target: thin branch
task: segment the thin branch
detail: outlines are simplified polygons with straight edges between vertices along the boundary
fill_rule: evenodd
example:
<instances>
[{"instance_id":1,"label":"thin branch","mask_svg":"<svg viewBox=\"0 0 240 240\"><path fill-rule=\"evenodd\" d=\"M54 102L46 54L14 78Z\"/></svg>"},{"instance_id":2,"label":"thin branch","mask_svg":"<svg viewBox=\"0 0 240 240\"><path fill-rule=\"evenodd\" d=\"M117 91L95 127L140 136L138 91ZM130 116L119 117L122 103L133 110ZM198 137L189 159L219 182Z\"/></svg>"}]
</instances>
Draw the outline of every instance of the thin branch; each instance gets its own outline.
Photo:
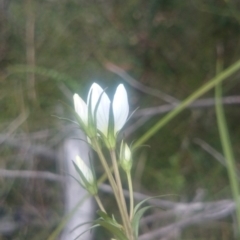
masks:
<instances>
[{"instance_id":1,"label":"thin branch","mask_svg":"<svg viewBox=\"0 0 240 240\"><path fill-rule=\"evenodd\" d=\"M59 181L61 182L65 180L66 178L63 176L46 171L42 171L18 170L14 170L0 169L0 177L13 178L35 178L48 180L53 181Z\"/></svg>"},{"instance_id":2,"label":"thin branch","mask_svg":"<svg viewBox=\"0 0 240 240\"><path fill-rule=\"evenodd\" d=\"M225 159L223 155L217 151L207 143L204 141L198 138L195 138L193 141L194 143L198 145L203 149L217 160L224 166L226 167L226 164Z\"/></svg>"},{"instance_id":3,"label":"thin branch","mask_svg":"<svg viewBox=\"0 0 240 240\"><path fill-rule=\"evenodd\" d=\"M176 216L181 219L175 223L151 231L140 236L138 240L146 240L164 236L175 230L185 228L194 225L203 223L214 220L219 219L226 217L230 215L234 212L235 206L234 202L230 200L223 200L214 202L210 202L202 203L204 202L188 203L178 203L160 199L153 199L148 202L153 205L171 210L164 213L155 216L155 220L159 220L163 215L166 217ZM24 178L34 178L45 179L53 181L58 181L63 182L66 178L60 175L48 172L42 171L13 170L0 169L0 176L4 177L17 178L17 177ZM145 199L150 196L139 193L134 193L134 198L139 201ZM112 193L111 187L109 185L103 184L100 187L101 190ZM125 197L129 197L128 191L124 190Z\"/></svg>"},{"instance_id":4,"label":"thin branch","mask_svg":"<svg viewBox=\"0 0 240 240\"><path fill-rule=\"evenodd\" d=\"M175 104L179 102L177 99L159 90L148 87L136 80L132 77L125 71L112 63L109 62L105 64L105 67L110 71L118 75L130 85L136 89L142 92L158 98L172 104Z\"/></svg>"},{"instance_id":5,"label":"thin branch","mask_svg":"<svg viewBox=\"0 0 240 240\"><path fill-rule=\"evenodd\" d=\"M192 216L184 218L175 223L171 224L167 226L156 229L144 234L139 237L139 240L147 240L157 238L168 235L172 232L177 229L182 229L193 225L205 223L212 220L221 219L228 216L232 214L235 208L234 202L230 202L224 205L223 205L219 208L213 209L214 205L211 206L212 208L211 212L209 207L206 211L199 213L195 212Z\"/></svg>"},{"instance_id":6,"label":"thin branch","mask_svg":"<svg viewBox=\"0 0 240 240\"><path fill-rule=\"evenodd\" d=\"M133 116L134 118L138 118L141 116L152 116L165 113L170 111L179 105L180 103L174 106L171 104L162 105L160 106L147 108L136 111L136 112ZM205 108L215 106L215 102L214 98L208 98L204 99L200 99L195 101L187 107L190 108ZM223 97L222 99L222 103L226 105L240 104L240 96L229 96L227 97Z\"/></svg>"},{"instance_id":7,"label":"thin branch","mask_svg":"<svg viewBox=\"0 0 240 240\"><path fill-rule=\"evenodd\" d=\"M45 146L38 144L31 144L30 147L28 143L24 143L22 140L11 138L6 137L6 135L2 134L0 134L0 143L4 143L4 144L15 148L22 149L26 150L29 154L35 155L39 155L44 157L49 160L55 160L56 158L56 152L51 149Z\"/></svg>"},{"instance_id":8,"label":"thin branch","mask_svg":"<svg viewBox=\"0 0 240 240\"><path fill-rule=\"evenodd\" d=\"M162 217L174 217L180 220L172 224L166 226L160 227L157 229L144 234L139 237L139 240L146 240L167 236L170 232L191 226L192 225L200 224L219 219L232 215L235 210L235 203L231 200L221 200L214 202L201 202L183 203L179 203L167 200L159 199L151 199L147 202L151 205L156 206L162 208L166 210L165 212L156 214L152 218L155 221L162 219ZM140 201L150 197L141 193L136 193L135 191L134 196L135 200ZM110 186L103 183L100 187L101 190L108 193L112 193ZM129 194L127 190L124 190L124 196L129 198ZM148 221L151 221L151 217L150 215Z\"/></svg>"},{"instance_id":9,"label":"thin branch","mask_svg":"<svg viewBox=\"0 0 240 240\"><path fill-rule=\"evenodd\" d=\"M26 22L26 60L27 64L30 68L34 68L36 60L35 59L35 16L34 11L33 0L26 0L26 17L27 15ZM29 98L35 102L36 102L36 98L35 81L35 74L36 73L32 72L27 74L29 90Z\"/></svg>"},{"instance_id":10,"label":"thin branch","mask_svg":"<svg viewBox=\"0 0 240 240\"><path fill-rule=\"evenodd\" d=\"M212 156L218 161L225 167L226 167L226 160L224 156L222 154L217 151L207 143L200 139L196 138L192 141L198 145L208 153ZM239 180L240 178L240 173L238 169L235 169L238 177Z\"/></svg>"},{"instance_id":11,"label":"thin branch","mask_svg":"<svg viewBox=\"0 0 240 240\"><path fill-rule=\"evenodd\" d=\"M162 106L153 107L137 110L133 116L131 117L138 119L138 120L131 125L127 128L126 128L124 132L124 136L126 137L130 135L147 122L151 117L169 112L175 108L182 103L179 103L175 105L170 104L160 105ZM215 103L214 98L205 98L207 99L202 99L194 101L193 103L186 107L191 109L200 108L205 108L215 106ZM240 104L240 96L230 96L222 98L222 103L226 105L231 105Z\"/></svg>"},{"instance_id":12,"label":"thin branch","mask_svg":"<svg viewBox=\"0 0 240 240\"><path fill-rule=\"evenodd\" d=\"M175 202L167 200L160 199L161 197L154 199L149 199L147 202L154 206L159 207L165 209L175 209L176 212L180 214L190 209L192 210L190 211L199 211L205 209L203 208L207 208L211 209L213 205L215 206L219 206L221 207L229 204L234 202L231 200L219 200L221 201L203 203L203 202L182 203ZM138 192L134 192L134 199L137 201L141 201L150 197L149 195L143 194ZM107 184L103 184L99 187L101 191L108 193L112 193L112 191L111 187ZM129 194L128 190L123 190L125 197L129 198ZM163 195L162 198L167 196L171 197L177 195L171 194L167 195Z\"/></svg>"}]
</instances>

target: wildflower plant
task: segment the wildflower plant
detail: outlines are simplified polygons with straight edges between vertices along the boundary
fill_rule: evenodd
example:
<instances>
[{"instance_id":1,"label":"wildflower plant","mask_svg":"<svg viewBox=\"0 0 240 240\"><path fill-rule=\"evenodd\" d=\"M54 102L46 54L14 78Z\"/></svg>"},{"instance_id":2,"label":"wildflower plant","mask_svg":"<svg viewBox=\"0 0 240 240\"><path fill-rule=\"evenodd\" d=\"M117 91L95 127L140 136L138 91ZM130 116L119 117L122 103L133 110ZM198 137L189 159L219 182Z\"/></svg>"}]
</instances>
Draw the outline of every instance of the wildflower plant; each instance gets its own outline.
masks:
<instances>
[{"instance_id":1,"label":"wildflower plant","mask_svg":"<svg viewBox=\"0 0 240 240\"><path fill-rule=\"evenodd\" d=\"M133 199L133 194L131 178L132 156L132 148L127 145L124 141L117 141L118 132L122 129L128 118L129 110L127 95L125 88L122 84L119 85L111 103L106 93L98 84L94 83L90 89L86 103L75 93L74 98L75 114L80 128L84 131L91 146L97 154L106 174L114 194L121 218L118 222L113 215L107 213L96 192L88 188L88 184L93 183L89 174L85 175L86 172L81 164L74 163L77 170L82 178L79 182L83 186L84 180L88 182L84 186L95 198L100 209L98 212L99 218L93 221L93 226L89 230L99 226L103 227L112 234L111 240L137 240L139 231L139 223L142 216L151 206L141 207L144 203L153 197L146 199L135 205ZM238 227L240 222L240 211L238 181L236 174L236 164L233 155L228 130L221 101L218 100L221 98L221 89L218 85L240 69L240 60L239 60L195 91L178 105L170 112L155 124L132 145L135 148L141 145L162 128L188 106L201 96L216 86L216 110L220 135L226 159L226 164L229 175L231 188L236 206L236 212ZM120 172L118 166L121 166L127 176L129 189L130 203L128 209L123 193ZM104 155L102 149L104 145L108 148L112 162L112 167ZM52 233L49 239L55 239L61 230L63 224ZM118 156L115 152L119 147ZM121 142L121 147L118 146L118 142Z\"/></svg>"},{"instance_id":2,"label":"wildflower plant","mask_svg":"<svg viewBox=\"0 0 240 240\"><path fill-rule=\"evenodd\" d=\"M138 237L138 229L139 221L145 210L140 208L141 203L137 205L134 210L133 192L131 176L132 160L132 151L129 147L126 142L122 140L120 146L117 140L119 131L124 127L129 115L129 107L127 93L123 84L120 84L117 88L112 101L109 98L105 91L97 83L93 83L89 91L86 103L78 94L74 94L73 98L75 111L79 126L85 133L90 145L97 154L112 188L121 219L118 223L112 214L107 213L98 195L96 177L95 179L94 169L87 167L83 160L78 155L73 163L79 175L79 183L95 198L100 210L98 212L99 218L93 221L93 227L101 226L108 230L114 239L119 240L136 240ZM130 203L128 208L123 192L122 183L122 178L120 170L120 165L127 176L130 199ZM104 146L108 149L112 164L110 165L105 156L102 150Z\"/></svg>"}]
</instances>

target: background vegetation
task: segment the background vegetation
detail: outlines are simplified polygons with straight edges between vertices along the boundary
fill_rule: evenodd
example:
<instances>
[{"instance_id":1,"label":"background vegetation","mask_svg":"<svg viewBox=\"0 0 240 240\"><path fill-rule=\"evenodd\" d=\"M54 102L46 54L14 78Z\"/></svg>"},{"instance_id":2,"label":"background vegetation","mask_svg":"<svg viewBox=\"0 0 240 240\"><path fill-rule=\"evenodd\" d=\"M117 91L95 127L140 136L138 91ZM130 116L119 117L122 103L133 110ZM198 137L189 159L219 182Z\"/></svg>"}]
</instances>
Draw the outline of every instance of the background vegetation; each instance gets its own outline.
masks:
<instances>
[{"instance_id":1,"label":"background vegetation","mask_svg":"<svg viewBox=\"0 0 240 240\"><path fill-rule=\"evenodd\" d=\"M96 80L111 95L118 83L123 82L128 90L131 110L149 108L183 100L215 75L217 61L222 60L224 69L240 59L240 2L236 0L201 0L187 1L171 0L127 1L107 0L103 1L61 0L37 1L39 0L9 1L1 0L0 19L0 148L0 169L23 170L46 170L57 173L57 162L48 159L44 156L31 155L28 148L31 144L47 146L54 151L58 150L65 135L63 129L64 123L52 117L52 114L69 117L69 113L59 100L72 105L71 94L76 92L85 97L92 82ZM135 156L134 178L135 190L149 195L178 194L177 201L191 202L200 190L205 190L204 201L227 199L232 197L226 168L217 161L215 157L205 151L201 146L211 145L218 153L222 153L214 106L198 107L184 111L146 142L151 148L141 148ZM63 214L63 201L61 183L36 179L24 179L5 177L0 175L0 210L1 222L24 222L24 227L1 233L0 239L46 239L61 221ZM233 239L233 222L231 218L183 230L182 239ZM236 159L240 157L240 148L239 105L225 105L225 111L233 149ZM155 113L145 124L129 133L139 117L133 116L126 127L125 134L129 142L136 140L164 115ZM223 83L223 96L239 96L239 74L236 74ZM159 98L146 94L132 86L133 81L126 82L129 75L145 86L155 90L157 89L170 96L171 101L163 95ZM111 64L116 65L129 74L122 77ZM202 98L213 98L215 93L211 90Z\"/></svg>"}]
</instances>

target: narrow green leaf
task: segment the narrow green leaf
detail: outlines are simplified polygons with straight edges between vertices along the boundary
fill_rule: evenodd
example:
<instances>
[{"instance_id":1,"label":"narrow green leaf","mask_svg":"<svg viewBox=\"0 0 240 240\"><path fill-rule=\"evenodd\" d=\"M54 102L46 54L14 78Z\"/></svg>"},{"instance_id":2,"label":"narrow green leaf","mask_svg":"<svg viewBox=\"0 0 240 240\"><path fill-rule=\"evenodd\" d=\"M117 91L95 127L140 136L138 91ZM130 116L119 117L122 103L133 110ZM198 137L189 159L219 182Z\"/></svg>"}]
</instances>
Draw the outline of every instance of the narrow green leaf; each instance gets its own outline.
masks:
<instances>
[{"instance_id":1,"label":"narrow green leaf","mask_svg":"<svg viewBox=\"0 0 240 240\"><path fill-rule=\"evenodd\" d=\"M106 221L108 221L112 220L111 217L108 216L107 213L104 212L100 210L99 211L98 209L97 214L101 217Z\"/></svg>"},{"instance_id":2,"label":"narrow green leaf","mask_svg":"<svg viewBox=\"0 0 240 240\"><path fill-rule=\"evenodd\" d=\"M75 240L76 240L80 237L85 233L91 230L92 229L93 229L100 226L101 225L97 224L95 225L94 225L83 232L74 239Z\"/></svg>"},{"instance_id":3,"label":"narrow green leaf","mask_svg":"<svg viewBox=\"0 0 240 240\"><path fill-rule=\"evenodd\" d=\"M106 229L110 232L119 240L128 240L127 238L121 229L118 228L120 227L117 227L106 221L102 220L97 220L96 222Z\"/></svg>"},{"instance_id":4,"label":"narrow green leaf","mask_svg":"<svg viewBox=\"0 0 240 240\"><path fill-rule=\"evenodd\" d=\"M227 169L232 193L236 206L236 211L238 231L239 237L240 235L240 203L239 198L240 194L239 187L238 178L236 170L237 169L231 142L225 115L221 100L222 95L222 91L221 84L218 84L215 89L216 112L218 127L221 142L224 154L226 161L226 165Z\"/></svg>"},{"instance_id":5,"label":"narrow green leaf","mask_svg":"<svg viewBox=\"0 0 240 240\"><path fill-rule=\"evenodd\" d=\"M115 219L116 218L112 218L109 216L104 212L100 210L98 210L97 213L100 217L101 216L103 220L115 226L120 229L122 228L122 225L119 224Z\"/></svg>"},{"instance_id":6,"label":"narrow green leaf","mask_svg":"<svg viewBox=\"0 0 240 240\"><path fill-rule=\"evenodd\" d=\"M233 64L219 74L215 77L210 80L205 84L194 92L178 105L177 105L175 109L174 109L163 117L142 136L135 142L133 147L139 146L143 144L171 120L176 116L183 110L193 102L215 86L219 83L226 79L236 72L240 69L240 60L239 60Z\"/></svg>"},{"instance_id":7,"label":"narrow green leaf","mask_svg":"<svg viewBox=\"0 0 240 240\"><path fill-rule=\"evenodd\" d=\"M93 221L89 222L86 222L79 224L72 229L71 230L70 232L72 232L78 228L85 225L89 224L93 224L95 222Z\"/></svg>"},{"instance_id":8,"label":"narrow green leaf","mask_svg":"<svg viewBox=\"0 0 240 240\"><path fill-rule=\"evenodd\" d=\"M141 205L151 199L158 198L162 197L162 195L160 196L155 196L147 198L143 200L136 205L134 209L134 216L138 210L141 206Z\"/></svg>"},{"instance_id":9,"label":"narrow green leaf","mask_svg":"<svg viewBox=\"0 0 240 240\"><path fill-rule=\"evenodd\" d=\"M147 206L143 208L136 212L136 213L133 218L132 223L132 227L134 231L136 239L138 237L139 227L139 223L141 218L145 212L149 209L155 207L153 206Z\"/></svg>"}]
</instances>

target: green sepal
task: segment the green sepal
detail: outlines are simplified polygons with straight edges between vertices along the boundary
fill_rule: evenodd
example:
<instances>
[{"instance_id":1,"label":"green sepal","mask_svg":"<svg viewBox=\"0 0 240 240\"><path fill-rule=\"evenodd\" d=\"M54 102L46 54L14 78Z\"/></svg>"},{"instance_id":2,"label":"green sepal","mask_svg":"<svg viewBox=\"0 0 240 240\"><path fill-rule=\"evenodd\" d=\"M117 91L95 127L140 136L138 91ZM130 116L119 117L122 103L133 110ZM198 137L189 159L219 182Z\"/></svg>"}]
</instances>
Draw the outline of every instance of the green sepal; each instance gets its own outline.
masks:
<instances>
[{"instance_id":1,"label":"green sepal","mask_svg":"<svg viewBox=\"0 0 240 240\"><path fill-rule=\"evenodd\" d=\"M114 215L111 219L111 217L107 215L108 214L100 210L98 210L97 213L102 219L106 221L119 228L123 228L121 227L123 226L118 223L117 222L114 217Z\"/></svg>"},{"instance_id":2,"label":"green sepal","mask_svg":"<svg viewBox=\"0 0 240 240\"><path fill-rule=\"evenodd\" d=\"M89 183L82 172L81 171L77 165L74 161L72 161L74 166L76 170L80 176L81 180L85 183L83 185L81 181L78 181L83 188L87 190L90 194L94 196L95 195L98 193L98 190L96 182L92 183Z\"/></svg>"},{"instance_id":3,"label":"green sepal","mask_svg":"<svg viewBox=\"0 0 240 240\"><path fill-rule=\"evenodd\" d=\"M87 127L82 120L76 111L70 106L64 102L61 101L61 103L63 103L67 108L75 117L79 126L83 129L83 130L88 136L88 131Z\"/></svg>"},{"instance_id":4,"label":"green sepal","mask_svg":"<svg viewBox=\"0 0 240 240\"><path fill-rule=\"evenodd\" d=\"M72 161L75 169L80 176L81 180L85 183L83 185L81 181L79 181L82 187L86 189L86 186L89 184L84 175L81 171L77 165L74 161Z\"/></svg>"},{"instance_id":5,"label":"green sepal","mask_svg":"<svg viewBox=\"0 0 240 240\"><path fill-rule=\"evenodd\" d=\"M116 144L116 137L114 133L114 126L115 128L114 121L114 116L113 112L112 101L110 105L109 118L108 130L108 134L107 136L109 144L109 148L115 148Z\"/></svg>"},{"instance_id":6,"label":"green sepal","mask_svg":"<svg viewBox=\"0 0 240 240\"><path fill-rule=\"evenodd\" d=\"M96 223L100 225L106 229L113 234L113 236L117 238L119 240L128 240L128 239L125 235L123 231L123 229L122 225L118 224L115 219L110 217L104 212L99 210L97 213L100 217L99 219L95 220L95 224Z\"/></svg>"},{"instance_id":7,"label":"green sepal","mask_svg":"<svg viewBox=\"0 0 240 240\"><path fill-rule=\"evenodd\" d=\"M105 92L105 88L100 95L94 110L93 117L94 117L94 121L97 122L97 111L102 97ZM90 101L91 99L91 94L90 96Z\"/></svg>"},{"instance_id":8,"label":"green sepal","mask_svg":"<svg viewBox=\"0 0 240 240\"><path fill-rule=\"evenodd\" d=\"M93 160L92 160L90 152L88 153L90 168L94 179L97 179L96 174L94 169ZM97 182L96 185L97 187Z\"/></svg>"},{"instance_id":9,"label":"green sepal","mask_svg":"<svg viewBox=\"0 0 240 240\"><path fill-rule=\"evenodd\" d=\"M88 105L88 128L89 128L88 130L90 134L89 137L93 137L97 135L96 119L92 114L92 90L89 97L89 103L87 103Z\"/></svg>"}]
</instances>

